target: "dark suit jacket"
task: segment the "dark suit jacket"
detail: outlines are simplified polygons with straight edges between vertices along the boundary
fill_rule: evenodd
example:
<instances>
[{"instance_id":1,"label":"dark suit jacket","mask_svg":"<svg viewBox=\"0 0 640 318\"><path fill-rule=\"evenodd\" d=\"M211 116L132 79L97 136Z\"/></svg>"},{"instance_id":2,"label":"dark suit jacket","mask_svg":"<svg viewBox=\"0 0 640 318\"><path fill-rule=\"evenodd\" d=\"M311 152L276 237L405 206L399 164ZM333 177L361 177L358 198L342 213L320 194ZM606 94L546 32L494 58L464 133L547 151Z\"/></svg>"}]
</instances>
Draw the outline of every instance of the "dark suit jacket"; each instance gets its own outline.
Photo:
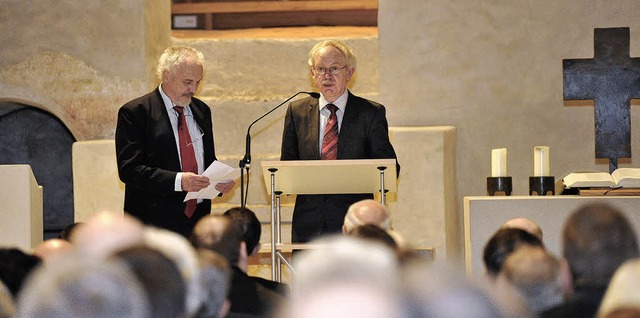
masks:
<instances>
[{"instance_id":1,"label":"dark suit jacket","mask_svg":"<svg viewBox=\"0 0 640 318\"><path fill-rule=\"evenodd\" d=\"M385 107L380 104L354 95L349 92L348 98L340 129L338 141L338 159L397 159L394 149L389 140L388 126ZM298 195L294 209L292 229L292 242L306 242L320 234L340 231L349 205L363 199L372 198L374 194L336 194L332 195ZM310 97L290 103L286 114L281 151L281 160L320 160L321 156L319 148L319 102L317 98ZM400 169L398 164L397 168L398 174Z\"/></svg>"},{"instance_id":2,"label":"dark suit jacket","mask_svg":"<svg viewBox=\"0 0 640 318\"><path fill-rule=\"evenodd\" d=\"M188 236L197 220L211 211L211 200L203 200L190 220L184 214L185 202L182 202L187 192L177 192L174 188L176 174L181 171L180 159L168 113L162 99L158 88L152 92L129 102L122 106L119 111L115 138L119 178L126 184L125 191L124 211L148 224L171 230ZM193 97L190 105L194 118L203 131L204 163L206 169L215 159L211 109L203 102Z\"/></svg>"}]
</instances>

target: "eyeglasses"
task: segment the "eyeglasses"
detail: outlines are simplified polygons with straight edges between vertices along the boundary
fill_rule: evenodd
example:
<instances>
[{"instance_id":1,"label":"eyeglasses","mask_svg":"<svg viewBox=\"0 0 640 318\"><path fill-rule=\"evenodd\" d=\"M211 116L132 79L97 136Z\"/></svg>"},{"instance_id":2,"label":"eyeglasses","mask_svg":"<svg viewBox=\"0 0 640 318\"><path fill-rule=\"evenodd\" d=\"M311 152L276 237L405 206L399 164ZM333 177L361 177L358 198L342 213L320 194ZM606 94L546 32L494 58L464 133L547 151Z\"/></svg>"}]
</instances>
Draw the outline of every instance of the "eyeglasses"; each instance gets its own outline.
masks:
<instances>
[{"instance_id":1,"label":"eyeglasses","mask_svg":"<svg viewBox=\"0 0 640 318\"><path fill-rule=\"evenodd\" d=\"M347 68L346 64L345 66L341 67L334 66L329 68L321 67L314 68L316 75L323 75L327 73L327 70L330 74L335 75L336 75L340 74L343 69Z\"/></svg>"}]
</instances>

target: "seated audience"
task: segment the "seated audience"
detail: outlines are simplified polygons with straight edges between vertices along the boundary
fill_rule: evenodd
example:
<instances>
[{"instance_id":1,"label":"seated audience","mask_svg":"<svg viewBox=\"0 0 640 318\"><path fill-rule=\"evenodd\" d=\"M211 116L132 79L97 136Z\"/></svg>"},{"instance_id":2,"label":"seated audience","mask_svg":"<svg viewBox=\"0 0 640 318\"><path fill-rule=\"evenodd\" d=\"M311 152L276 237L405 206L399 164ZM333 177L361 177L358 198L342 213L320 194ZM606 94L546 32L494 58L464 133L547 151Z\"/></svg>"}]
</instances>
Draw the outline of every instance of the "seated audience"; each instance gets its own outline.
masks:
<instances>
[{"instance_id":1,"label":"seated audience","mask_svg":"<svg viewBox=\"0 0 640 318\"><path fill-rule=\"evenodd\" d=\"M25 253L21 250L16 248L0 248L0 279L9 290L12 296L15 298L21 290L26 278L41 264L41 259L35 256Z\"/></svg>"},{"instance_id":2,"label":"seated audience","mask_svg":"<svg viewBox=\"0 0 640 318\"><path fill-rule=\"evenodd\" d=\"M240 207L236 207L225 211L224 216L228 216L241 225L243 233L242 235L242 239L245 244L248 255L248 258L257 257L259 251L261 247L260 239L261 237L262 227L260 222L254 212L249 209ZM265 279L260 277L248 276L259 284L258 289L265 288L287 296L290 288L285 284ZM248 267L247 261L242 264L239 264L240 269L247 273ZM273 301L279 301L277 298Z\"/></svg>"},{"instance_id":3,"label":"seated audience","mask_svg":"<svg viewBox=\"0 0 640 318\"><path fill-rule=\"evenodd\" d=\"M63 256L68 253L70 253L73 248L72 244L69 241L61 239L55 238L46 240L39 244L33 249L32 254L38 257L45 262L49 262L54 260L59 257Z\"/></svg>"},{"instance_id":4,"label":"seated audience","mask_svg":"<svg viewBox=\"0 0 640 318\"><path fill-rule=\"evenodd\" d=\"M499 274L504 262L509 255L519 247L523 245L530 245L543 247L542 242L535 236L521 229L509 228L500 229L490 238L483 251L483 260L486 270L490 277L495 277Z\"/></svg>"},{"instance_id":5,"label":"seated audience","mask_svg":"<svg viewBox=\"0 0 640 318\"><path fill-rule=\"evenodd\" d=\"M79 225L83 224L83 222L77 222L71 224L67 226L62 230L58 236L58 239L62 239L67 241L71 241L71 235L72 237L74 231L78 228Z\"/></svg>"},{"instance_id":6,"label":"seated audience","mask_svg":"<svg viewBox=\"0 0 640 318\"><path fill-rule=\"evenodd\" d=\"M394 240L399 246L406 250L409 250L409 245L400 234L392 229L390 212L388 208L377 201L370 199L366 199L354 203L349 206L343 222L342 231L343 234L347 234L355 228L359 226L369 224L374 225L386 231Z\"/></svg>"},{"instance_id":7,"label":"seated audience","mask_svg":"<svg viewBox=\"0 0 640 318\"><path fill-rule=\"evenodd\" d=\"M229 217L220 215L208 215L199 220L195 226L190 239L193 245L199 249L207 249L218 253L226 258L230 263L233 272L229 297L231 303L230 314L247 314L262 317L268 315L272 310L276 304L270 302L277 298L274 292L263 288L261 291L270 293L265 295L259 292L258 284L246 274L246 272L239 267L247 262L247 254L246 245L242 238L242 228L240 224Z\"/></svg>"},{"instance_id":8,"label":"seated audience","mask_svg":"<svg viewBox=\"0 0 640 318\"><path fill-rule=\"evenodd\" d=\"M280 311L278 317L301 318L331 317L336 318L367 318L408 317L403 311L399 294L399 279L396 257L391 249L381 244L348 236L328 236L312 242L319 248L302 251L294 264L296 271L291 298Z\"/></svg>"},{"instance_id":9,"label":"seated audience","mask_svg":"<svg viewBox=\"0 0 640 318\"><path fill-rule=\"evenodd\" d=\"M600 203L586 204L571 214L565 223L562 235L563 255L567 262L571 273L573 293L565 302L541 314L542 317L594 317L611 278L620 265L629 259L638 257L639 253L636 235L626 217L618 210L608 205Z\"/></svg>"},{"instance_id":10,"label":"seated audience","mask_svg":"<svg viewBox=\"0 0 640 318\"><path fill-rule=\"evenodd\" d=\"M387 207L376 201L371 199L361 200L350 205L345 216L342 230L343 234L347 234L356 227L367 224L375 225L384 230L389 230L391 226L391 219L389 211Z\"/></svg>"},{"instance_id":11,"label":"seated audience","mask_svg":"<svg viewBox=\"0 0 640 318\"><path fill-rule=\"evenodd\" d=\"M151 317L158 318L168 318L185 317L185 283L176 265L173 261L159 251L146 246L137 246L124 249L111 256L122 261L132 272L140 282L145 291L151 311Z\"/></svg>"},{"instance_id":12,"label":"seated audience","mask_svg":"<svg viewBox=\"0 0 640 318\"><path fill-rule=\"evenodd\" d=\"M0 282L0 318L10 318L14 317L15 311L14 299L13 298L9 291L4 284L5 283Z\"/></svg>"},{"instance_id":13,"label":"seated audience","mask_svg":"<svg viewBox=\"0 0 640 318\"><path fill-rule=\"evenodd\" d=\"M613 317L640 317L640 259L633 259L620 266L613 276L609 284L598 311L598 318ZM623 316L624 313L628 313L630 315Z\"/></svg>"},{"instance_id":14,"label":"seated audience","mask_svg":"<svg viewBox=\"0 0 640 318\"><path fill-rule=\"evenodd\" d=\"M141 222L127 214L123 214L117 212L103 211L92 216L86 223L80 224L74 229L71 237L71 241L78 251L90 257L103 258L107 257L116 251L127 247L139 245L143 243L143 234L144 226Z\"/></svg>"},{"instance_id":15,"label":"seated audience","mask_svg":"<svg viewBox=\"0 0 640 318\"><path fill-rule=\"evenodd\" d=\"M209 250L202 249L198 249L198 258L201 269L201 281L203 288L203 305L194 318L222 318L227 317L231 305L228 296L232 273L229 263L224 257L217 253Z\"/></svg>"},{"instance_id":16,"label":"seated audience","mask_svg":"<svg viewBox=\"0 0 640 318\"><path fill-rule=\"evenodd\" d=\"M517 217L519 218L514 218L509 220L502 224L501 228L515 228L524 230L532 234L537 237L541 241L543 241L543 233L541 227L536 223L532 220L527 218L521 217Z\"/></svg>"},{"instance_id":17,"label":"seated audience","mask_svg":"<svg viewBox=\"0 0 640 318\"><path fill-rule=\"evenodd\" d=\"M81 255L76 255L63 258L38 268L27 281L25 287L19 296L16 308L16 318L46 317L51 318L79 318L83 317L102 318L124 317L137 318L144 318L151 317L145 293L143 288L133 273L120 262L113 260L99 260Z\"/></svg>"},{"instance_id":18,"label":"seated audience","mask_svg":"<svg viewBox=\"0 0 640 318\"><path fill-rule=\"evenodd\" d=\"M514 287L521 295L531 311L537 314L561 303L564 297L564 290L565 283L568 277L564 277L560 261L543 248L539 246L531 246L525 245L518 248L506 258L498 278L503 279Z\"/></svg>"},{"instance_id":19,"label":"seated audience","mask_svg":"<svg viewBox=\"0 0 640 318\"><path fill-rule=\"evenodd\" d=\"M177 267L185 283L186 290L185 295L185 301L186 315L191 318L202 307L203 293L203 287L200 280L200 268L196 251L187 239L178 233L165 229L149 226L145 226L143 234L144 245L159 251L172 260Z\"/></svg>"},{"instance_id":20,"label":"seated audience","mask_svg":"<svg viewBox=\"0 0 640 318\"><path fill-rule=\"evenodd\" d=\"M420 259L415 259L410 262L404 263L401 270L403 290L402 295L407 311L411 313L410 317L444 317L448 318L505 317L528 317L520 312L511 309L516 301L508 297L498 297L487 287L467 281L464 276L444 264L440 265ZM502 304L507 304L511 307L507 308ZM496 285L492 283L487 285Z\"/></svg>"},{"instance_id":21,"label":"seated audience","mask_svg":"<svg viewBox=\"0 0 640 318\"><path fill-rule=\"evenodd\" d=\"M366 225L361 225L354 228L347 233L348 235L364 239L369 240L383 244L395 251L398 251L399 248L397 243L394 238L385 231L379 227L375 225L371 224L364 224Z\"/></svg>"}]
</instances>

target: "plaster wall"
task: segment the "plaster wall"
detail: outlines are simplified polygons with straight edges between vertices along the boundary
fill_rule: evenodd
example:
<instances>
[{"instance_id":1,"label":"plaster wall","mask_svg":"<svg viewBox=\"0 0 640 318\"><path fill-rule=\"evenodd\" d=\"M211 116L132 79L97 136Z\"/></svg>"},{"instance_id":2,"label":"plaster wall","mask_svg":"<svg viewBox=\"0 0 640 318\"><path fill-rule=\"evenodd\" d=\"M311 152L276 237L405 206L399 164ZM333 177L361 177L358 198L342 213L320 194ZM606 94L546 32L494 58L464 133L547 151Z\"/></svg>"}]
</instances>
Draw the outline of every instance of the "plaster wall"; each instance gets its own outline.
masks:
<instances>
[{"instance_id":1,"label":"plaster wall","mask_svg":"<svg viewBox=\"0 0 640 318\"><path fill-rule=\"evenodd\" d=\"M486 179L491 173L491 149L506 147L508 151L509 174L513 177L513 195L528 195L528 177L533 175L533 146L545 145L550 147L551 173L558 183L568 173L579 170L608 171L608 161L595 159L594 106L569 106L581 103L564 103L563 98L563 80L562 59L593 58L593 28L631 27L631 57L640 57L640 7L635 0L541 1L488 1L380 0L379 29L380 64L380 101L391 108L389 118L391 126L432 125L451 125L457 128L457 150L456 169L459 207L464 196L486 195ZM634 157L639 157L640 133L638 100L632 103L632 149ZM620 160L620 167L640 166L637 158Z\"/></svg>"},{"instance_id":2,"label":"plaster wall","mask_svg":"<svg viewBox=\"0 0 640 318\"><path fill-rule=\"evenodd\" d=\"M170 43L170 1L137 0L133 1L87 1L61 0L53 2L34 0L7 0L0 2L0 41L4 48L0 53L0 101L5 100L22 103L47 110L62 120L78 140L111 138L114 132L117 109L120 105L156 85L153 70L160 52Z\"/></svg>"}]
</instances>

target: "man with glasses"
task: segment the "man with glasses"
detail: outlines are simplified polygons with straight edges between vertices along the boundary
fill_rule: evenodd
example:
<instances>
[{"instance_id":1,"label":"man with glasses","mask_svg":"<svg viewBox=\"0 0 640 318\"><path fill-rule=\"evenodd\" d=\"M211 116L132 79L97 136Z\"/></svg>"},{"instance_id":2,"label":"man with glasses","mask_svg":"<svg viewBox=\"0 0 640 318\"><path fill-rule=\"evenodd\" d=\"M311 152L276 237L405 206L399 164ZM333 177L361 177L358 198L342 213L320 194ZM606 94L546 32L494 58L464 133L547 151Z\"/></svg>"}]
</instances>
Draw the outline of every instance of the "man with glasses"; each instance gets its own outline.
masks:
<instances>
[{"instance_id":1,"label":"man with glasses","mask_svg":"<svg viewBox=\"0 0 640 318\"><path fill-rule=\"evenodd\" d=\"M204 58L202 53L193 48L182 46L172 46L165 50L159 60L156 72L162 82L154 91L127 103L119 109L115 138L119 177L126 184L124 210L148 224L174 231L188 237L197 221L211 212L211 200L191 200L183 202L187 192L198 191L209 186L210 180L200 174L216 159L214 145L211 111L208 105L194 97L203 77ZM222 193L229 192L236 183L232 182L216 184L216 189Z\"/></svg>"},{"instance_id":2,"label":"man with glasses","mask_svg":"<svg viewBox=\"0 0 640 318\"><path fill-rule=\"evenodd\" d=\"M385 159L397 159L394 149L389 140L385 106L354 95L347 88L347 84L354 74L356 67L356 58L351 48L341 41L329 40L316 44L309 53L308 63L313 81L321 94L320 98L309 97L292 102L288 108L285 119L281 153L281 160ZM373 198L373 193L358 194L298 195L293 212L292 242L306 242L322 234L340 232L348 207L354 202Z\"/></svg>"}]
</instances>

